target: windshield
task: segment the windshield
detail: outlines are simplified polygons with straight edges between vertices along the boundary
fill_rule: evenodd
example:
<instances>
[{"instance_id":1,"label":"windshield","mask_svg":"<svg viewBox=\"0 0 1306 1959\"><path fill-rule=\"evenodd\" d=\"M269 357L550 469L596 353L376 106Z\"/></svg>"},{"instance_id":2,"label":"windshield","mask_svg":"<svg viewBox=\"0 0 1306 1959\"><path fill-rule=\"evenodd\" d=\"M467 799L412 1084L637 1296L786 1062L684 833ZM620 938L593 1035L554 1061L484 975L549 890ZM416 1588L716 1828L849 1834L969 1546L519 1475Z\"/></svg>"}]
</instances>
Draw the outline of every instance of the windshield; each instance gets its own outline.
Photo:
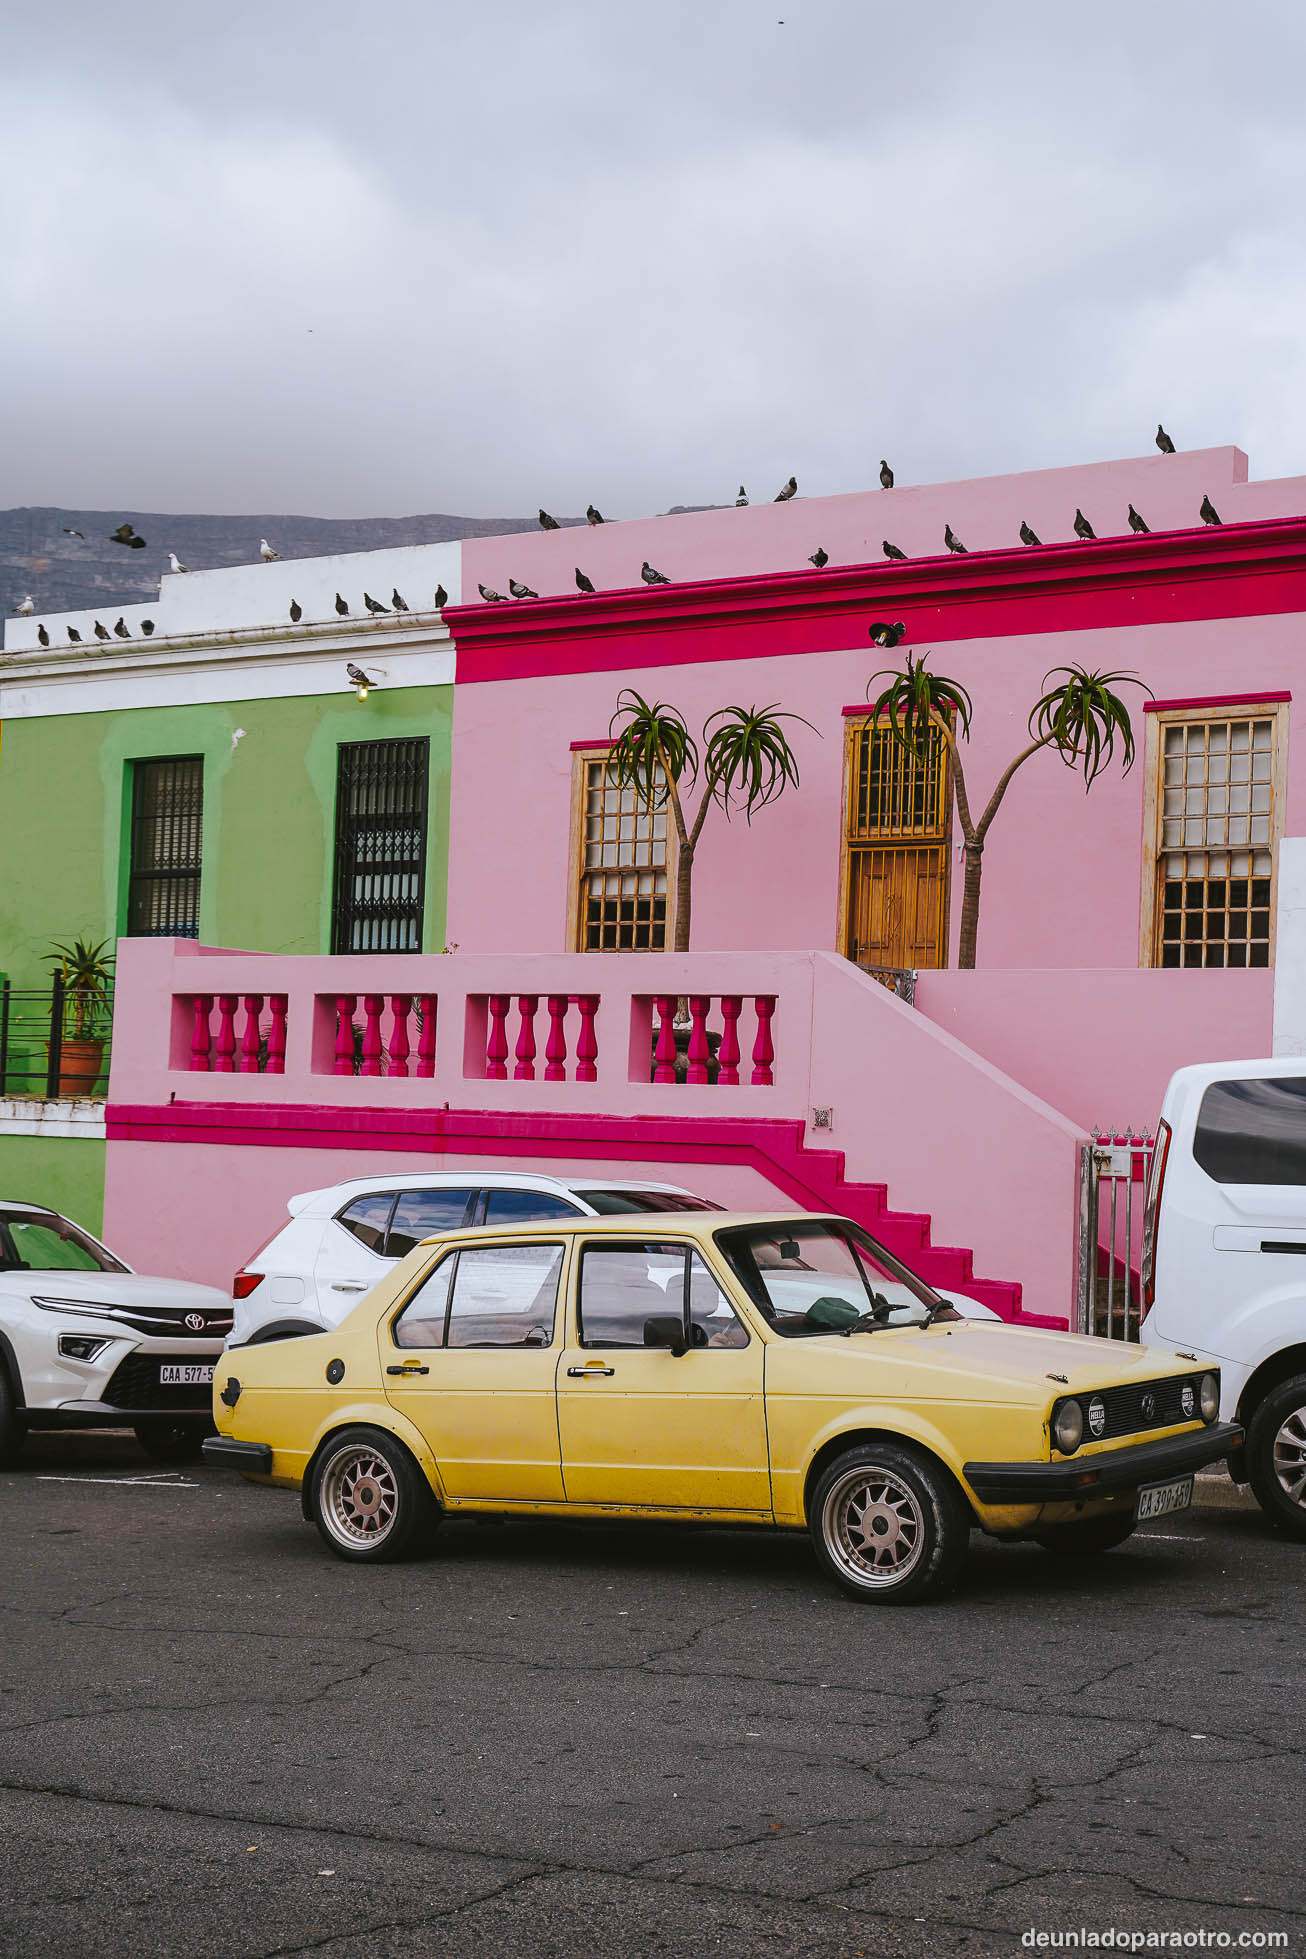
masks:
<instances>
[{"instance_id":1,"label":"windshield","mask_svg":"<svg viewBox=\"0 0 1306 1959\"><path fill-rule=\"evenodd\" d=\"M723 1208L706 1200L680 1193L639 1189L601 1188L577 1190L576 1195L591 1206L596 1214L603 1215L647 1212L693 1212Z\"/></svg>"},{"instance_id":2,"label":"windshield","mask_svg":"<svg viewBox=\"0 0 1306 1959\"><path fill-rule=\"evenodd\" d=\"M743 1227L718 1233L717 1242L737 1278L776 1331L789 1338L884 1327L927 1324L932 1318L959 1317L937 1293L858 1227L845 1221L796 1218L783 1224Z\"/></svg>"},{"instance_id":3,"label":"windshield","mask_svg":"<svg viewBox=\"0 0 1306 1959\"><path fill-rule=\"evenodd\" d=\"M71 1221L51 1211L0 1209L0 1272L33 1271L97 1271L126 1272L126 1268Z\"/></svg>"}]
</instances>

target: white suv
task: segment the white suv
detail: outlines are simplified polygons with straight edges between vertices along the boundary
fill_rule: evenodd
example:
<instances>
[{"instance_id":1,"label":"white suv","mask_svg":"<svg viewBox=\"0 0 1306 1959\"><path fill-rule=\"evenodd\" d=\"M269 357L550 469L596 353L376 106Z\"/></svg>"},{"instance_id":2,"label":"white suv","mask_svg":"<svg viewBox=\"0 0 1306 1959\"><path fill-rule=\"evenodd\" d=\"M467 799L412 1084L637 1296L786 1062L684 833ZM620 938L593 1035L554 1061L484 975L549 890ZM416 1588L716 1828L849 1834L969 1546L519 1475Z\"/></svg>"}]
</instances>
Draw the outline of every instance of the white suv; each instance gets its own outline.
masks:
<instances>
[{"instance_id":1,"label":"white suv","mask_svg":"<svg viewBox=\"0 0 1306 1959\"><path fill-rule=\"evenodd\" d=\"M671 1184L583 1178L572 1180L539 1174L408 1173L354 1179L289 1199L290 1220L248 1260L233 1279L234 1321L229 1344L238 1345L318 1333L337 1324L399 1259L424 1238L471 1225L515 1223L590 1215L708 1210L721 1207Z\"/></svg>"},{"instance_id":2,"label":"white suv","mask_svg":"<svg viewBox=\"0 0 1306 1959\"><path fill-rule=\"evenodd\" d=\"M138 1275L76 1224L44 1206L0 1200L0 1465L15 1460L28 1429L132 1427L145 1450L161 1460L198 1458L203 1437L211 1431L211 1383L214 1366L232 1322L231 1302L217 1289L188 1282Z\"/></svg>"}]
</instances>

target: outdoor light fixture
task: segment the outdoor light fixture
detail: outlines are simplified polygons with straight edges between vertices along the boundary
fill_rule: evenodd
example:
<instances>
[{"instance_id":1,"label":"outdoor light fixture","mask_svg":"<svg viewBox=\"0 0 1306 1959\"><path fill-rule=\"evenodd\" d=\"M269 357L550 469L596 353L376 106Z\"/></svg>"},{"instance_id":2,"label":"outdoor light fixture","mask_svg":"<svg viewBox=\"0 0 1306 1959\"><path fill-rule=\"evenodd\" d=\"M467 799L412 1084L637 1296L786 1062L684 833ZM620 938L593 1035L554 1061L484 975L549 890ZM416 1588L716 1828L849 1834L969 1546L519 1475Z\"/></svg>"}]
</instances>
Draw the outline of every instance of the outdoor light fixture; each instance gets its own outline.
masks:
<instances>
[{"instance_id":1,"label":"outdoor light fixture","mask_svg":"<svg viewBox=\"0 0 1306 1959\"><path fill-rule=\"evenodd\" d=\"M370 690L376 686L375 674L385 674L385 669L364 670L350 661L346 669L349 682L353 687L358 701L365 702Z\"/></svg>"}]
</instances>

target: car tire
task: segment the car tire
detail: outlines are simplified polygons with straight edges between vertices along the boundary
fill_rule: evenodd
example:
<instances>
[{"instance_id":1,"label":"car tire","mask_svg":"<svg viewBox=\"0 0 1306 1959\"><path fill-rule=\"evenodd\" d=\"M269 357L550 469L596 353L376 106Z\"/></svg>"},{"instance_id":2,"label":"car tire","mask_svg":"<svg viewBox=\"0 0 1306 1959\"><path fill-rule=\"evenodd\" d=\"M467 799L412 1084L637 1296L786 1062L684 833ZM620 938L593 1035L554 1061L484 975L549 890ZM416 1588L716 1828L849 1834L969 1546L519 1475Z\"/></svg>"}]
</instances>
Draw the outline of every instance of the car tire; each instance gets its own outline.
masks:
<instances>
[{"instance_id":1,"label":"car tire","mask_svg":"<svg viewBox=\"0 0 1306 1959\"><path fill-rule=\"evenodd\" d=\"M1114 1514L1069 1521L1052 1526L1035 1534L1035 1542L1048 1552L1064 1556L1094 1556L1107 1553L1126 1541L1135 1532L1136 1520L1131 1510L1123 1514Z\"/></svg>"},{"instance_id":2,"label":"car tire","mask_svg":"<svg viewBox=\"0 0 1306 1959\"><path fill-rule=\"evenodd\" d=\"M942 1594L955 1583L965 1563L972 1520L970 1509L956 1484L937 1461L909 1446L877 1442L850 1448L825 1469L811 1494L808 1524L819 1563L847 1594L865 1603L900 1604Z\"/></svg>"},{"instance_id":3,"label":"car tire","mask_svg":"<svg viewBox=\"0 0 1306 1959\"><path fill-rule=\"evenodd\" d=\"M18 1412L18 1402L9 1373L2 1360L0 1360L0 1469L12 1466L21 1455L27 1432L26 1424Z\"/></svg>"},{"instance_id":4,"label":"car tire","mask_svg":"<svg viewBox=\"0 0 1306 1959\"><path fill-rule=\"evenodd\" d=\"M439 1508L424 1474L397 1438L380 1430L360 1426L341 1431L322 1447L312 1470L309 1510L325 1542L338 1557L357 1562L390 1562L424 1548L440 1518Z\"/></svg>"},{"instance_id":5,"label":"car tire","mask_svg":"<svg viewBox=\"0 0 1306 1959\"><path fill-rule=\"evenodd\" d=\"M141 1423L134 1428L136 1440L143 1451L154 1460L164 1463L194 1463L201 1459L203 1441L217 1432L210 1420L200 1420L165 1423Z\"/></svg>"},{"instance_id":6,"label":"car tire","mask_svg":"<svg viewBox=\"0 0 1306 1959\"><path fill-rule=\"evenodd\" d=\"M1306 1373L1283 1382L1263 1399L1252 1414L1247 1430L1246 1465L1248 1480L1261 1507L1276 1529L1300 1539L1306 1539Z\"/></svg>"}]
</instances>

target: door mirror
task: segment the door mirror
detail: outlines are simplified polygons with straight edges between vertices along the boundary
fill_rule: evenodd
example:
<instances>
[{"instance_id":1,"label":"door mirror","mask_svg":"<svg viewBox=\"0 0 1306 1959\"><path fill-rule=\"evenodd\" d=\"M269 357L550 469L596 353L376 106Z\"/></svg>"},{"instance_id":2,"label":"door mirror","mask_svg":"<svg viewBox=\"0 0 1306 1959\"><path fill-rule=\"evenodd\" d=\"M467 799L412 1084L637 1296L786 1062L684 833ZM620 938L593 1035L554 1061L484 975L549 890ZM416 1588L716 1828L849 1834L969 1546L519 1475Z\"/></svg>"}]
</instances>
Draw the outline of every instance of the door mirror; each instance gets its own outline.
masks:
<instances>
[{"instance_id":1,"label":"door mirror","mask_svg":"<svg viewBox=\"0 0 1306 1959\"><path fill-rule=\"evenodd\" d=\"M643 1337L645 1346L668 1349L674 1356L679 1357L688 1351L683 1318L673 1315L659 1315L645 1319Z\"/></svg>"}]
</instances>

